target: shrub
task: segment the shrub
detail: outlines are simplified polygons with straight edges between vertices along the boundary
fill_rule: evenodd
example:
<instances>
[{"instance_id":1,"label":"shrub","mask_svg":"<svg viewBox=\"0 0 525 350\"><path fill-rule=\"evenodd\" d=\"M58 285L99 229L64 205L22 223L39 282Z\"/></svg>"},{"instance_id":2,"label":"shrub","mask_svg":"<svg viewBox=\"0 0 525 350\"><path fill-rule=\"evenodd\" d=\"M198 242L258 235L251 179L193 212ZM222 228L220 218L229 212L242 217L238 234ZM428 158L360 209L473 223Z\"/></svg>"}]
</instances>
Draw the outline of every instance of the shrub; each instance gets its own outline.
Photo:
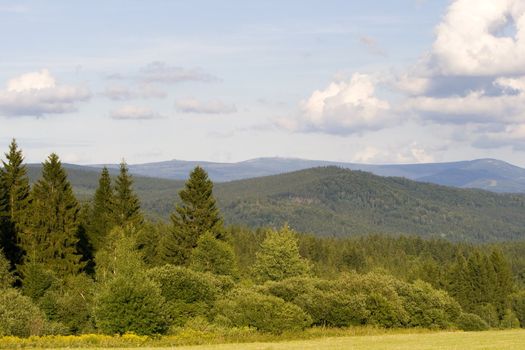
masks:
<instances>
[{"instance_id":1,"label":"shrub","mask_svg":"<svg viewBox=\"0 0 525 350\"><path fill-rule=\"evenodd\" d=\"M487 324L482 318L475 314L469 313L462 313L459 317L457 321L457 325L459 329L466 331L482 331L490 329Z\"/></svg>"},{"instance_id":2,"label":"shrub","mask_svg":"<svg viewBox=\"0 0 525 350\"><path fill-rule=\"evenodd\" d=\"M197 242L197 247L192 250L190 262L190 267L196 271L207 272L218 275L222 275L237 276L237 270L235 253L231 245L224 241L217 239L212 233L208 232L200 237Z\"/></svg>"},{"instance_id":3,"label":"shrub","mask_svg":"<svg viewBox=\"0 0 525 350\"><path fill-rule=\"evenodd\" d=\"M228 294L225 298L217 302L217 306L218 316L224 320L229 321L232 326L241 327L253 327L264 332L280 333L287 330L301 330L309 326L312 322L310 317L299 307L280 298L274 296L266 295L247 289L235 289Z\"/></svg>"},{"instance_id":4,"label":"shrub","mask_svg":"<svg viewBox=\"0 0 525 350\"><path fill-rule=\"evenodd\" d=\"M506 309L503 317L500 323L500 328L519 328L520 326L520 322L516 315L515 314L511 309Z\"/></svg>"},{"instance_id":5,"label":"shrub","mask_svg":"<svg viewBox=\"0 0 525 350\"><path fill-rule=\"evenodd\" d=\"M20 292L13 288L0 290L0 336L10 336L27 337L33 335L40 335L43 329L45 320L44 314L38 307L34 305L30 298L21 294Z\"/></svg>"},{"instance_id":6,"label":"shrub","mask_svg":"<svg viewBox=\"0 0 525 350\"><path fill-rule=\"evenodd\" d=\"M154 281L159 284L162 296L166 299L165 309L169 317L172 324L180 326L184 324L188 319L198 316L209 316L214 302L216 298L218 286L227 282L223 279L218 279L211 275L194 271L184 267L169 265L153 268L148 271L148 276Z\"/></svg>"},{"instance_id":7,"label":"shrub","mask_svg":"<svg viewBox=\"0 0 525 350\"><path fill-rule=\"evenodd\" d=\"M525 290L522 290L510 296L510 302L513 310L520 323L521 327L525 328Z\"/></svg>"},{"instance_id":8,"label":"shrub","mask_svg":"<svg viewBox=\"0 0 525 350\"><path fill-rule=\"evenodd\" d=\"M118 276L107 282L96 296L95 303L95 318L97 327L106 334L123 334L127 332L133 332L140 335L156 334L165 332L168 328L168 324L164 308L164 299L161 294L159 286L148 278L139 274L126 276L126 275Z\"/></svg>"}]
</instances>

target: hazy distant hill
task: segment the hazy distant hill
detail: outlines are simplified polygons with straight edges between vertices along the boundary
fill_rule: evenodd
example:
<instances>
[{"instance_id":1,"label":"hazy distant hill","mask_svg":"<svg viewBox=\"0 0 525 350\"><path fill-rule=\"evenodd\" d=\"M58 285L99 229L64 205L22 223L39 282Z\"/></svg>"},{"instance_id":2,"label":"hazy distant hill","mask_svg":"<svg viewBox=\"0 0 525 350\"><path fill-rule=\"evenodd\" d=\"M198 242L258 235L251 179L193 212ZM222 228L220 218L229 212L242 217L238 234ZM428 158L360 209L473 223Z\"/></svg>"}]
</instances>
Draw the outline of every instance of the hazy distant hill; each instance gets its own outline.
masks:
<instances>
[{"instance_id":1,"label":"hazy distant hill","mask_svg":"<svg viewBox=\"0 0 525 350\"><path fill-rule=\"evenodd\" d=\"M215 192L227 223L241 224L256 227L269 225L279 226L286 222L298 230L323 235L348 235L374 233L402 233L415 234L425 237L443 237L453 240L480 242L513 239L525 239L525 195L499 194L478 190L454 188L417 182L397 177L382 177L359 171L352 171L334 167L324 167L305 170L279 175L216 184ZM183 185L182 181L149 178L136 176L135 183L145 211L152 216L166 219L173 210L178 191ZM85 199L94 192L97 185L98 171L88 168L66 165L70 179L77 194ZM33 181L38 175L40 166L30 166L30 174Z\"/></svg>"},{"instance_id":2,"label":"hazy distant hill","mask_svg":"<svg viewBox=\"0 0 525 350\"><path fill-rule=\"evenodd\" d=\"M409 179L463 188L478 188L496 192L518 192L525 193L525 169L495 159L484 159L468 161L441 163L395 165L372 165L296 159L290 158L260 158L236 163L221 163L173 160L162 162L130 165L130 171L137 175L170 179L185 179L190 171L197 165L204 167L215 182L223 182L285 173L310 168L332 165L348 169L368 171L377 175L405 177ZM116 169L119 165L109 165L110 168Z\"/></svg>"}]
</instances>

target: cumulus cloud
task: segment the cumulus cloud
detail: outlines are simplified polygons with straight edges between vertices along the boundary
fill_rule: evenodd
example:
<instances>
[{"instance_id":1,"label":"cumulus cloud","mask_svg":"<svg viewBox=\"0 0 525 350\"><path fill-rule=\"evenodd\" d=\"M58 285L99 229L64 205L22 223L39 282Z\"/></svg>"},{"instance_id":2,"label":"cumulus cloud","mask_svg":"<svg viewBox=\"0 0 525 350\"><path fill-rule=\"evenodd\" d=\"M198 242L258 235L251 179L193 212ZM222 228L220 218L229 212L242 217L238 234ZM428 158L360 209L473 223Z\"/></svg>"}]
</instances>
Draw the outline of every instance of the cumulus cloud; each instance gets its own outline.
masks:
<instances>
[{"instance_id":1,"label":"cumulus cloud","mask_svg":"<svg viewBox=\"0 0 525 350\"><path fill-rule=\"evenodd\" d=\"M38 72L32 72L13 78L8 81L4 90L0 90L0 114L7 116L34 116L39 117L44 115L66 113L76 111L79 102L88 100L91 96L90 91L84 87L70 86L57 84L56 80L48 70L44 69Z\"/></svg>"},{"instance_id":2,"label":"cumulus cloud","mask_svg":"<svg viewBox=\"0 0 525 350\"><path fill-rule=\"evenodd\" d=\"M349 81L333 82L323 90L315 90L308 99L301 102L299 115L295 118L285 118L278 121L279 126L295 131L318 132L346 135L367 130L376 130L385 127L393 122L391 107L389 103L375 96L375 87L371 77L364 74L355 73Z\"/></svg>"},{"instance_id":3,"label":"cumulus cloud","mask_svg":"<svg viewBox=\"0 0 525 350\"><path fill-rule=\"evenodd\" d=\"M145 120L158 119L163 117L162 115L148 108L130 105L126 105L114 110L110 114L110 118L117 120Z\"/></svg>"},{"instance_id":4,"label":"cumulus cloud","mask_svg":"<svg viewBox=\"0 0 525 350\"><path fill-rule=\"evenodd\" d=\"M436 39L432 48L432 60L440 74L453 75L490 75L521 74L525 73L525 3L521 0L456 0L449 6L446 16L436 30ZM510 31L504 32L509 27Z\"/></svg>"},{"instance_id":5,"label":"cumulus cloud","mask_svg":"<svg viewBox=\"0 0 525 350\"><path fill-rule=\"evenodd\" d=\"M178 111L184 113L207 114L229 114L237 112L237 108L234 104L230 104L217 100L201 101L194 98L187 98L175 101L175 106Z\"/></svg>"},{"instance_id":6,"label":"cumulus cloud","mask_svg":"<svg viewBox=\"0 0 525 350\"><path fill-rule=\"evenodd\" d=\"M138 78L140 80L147 83L159 83L170 84L190 81L209 82L217 81L218 78L198 68L186 68L168 65L164 62L157 61L149 64L140 70Z\"/></svg>"}]
</instances>

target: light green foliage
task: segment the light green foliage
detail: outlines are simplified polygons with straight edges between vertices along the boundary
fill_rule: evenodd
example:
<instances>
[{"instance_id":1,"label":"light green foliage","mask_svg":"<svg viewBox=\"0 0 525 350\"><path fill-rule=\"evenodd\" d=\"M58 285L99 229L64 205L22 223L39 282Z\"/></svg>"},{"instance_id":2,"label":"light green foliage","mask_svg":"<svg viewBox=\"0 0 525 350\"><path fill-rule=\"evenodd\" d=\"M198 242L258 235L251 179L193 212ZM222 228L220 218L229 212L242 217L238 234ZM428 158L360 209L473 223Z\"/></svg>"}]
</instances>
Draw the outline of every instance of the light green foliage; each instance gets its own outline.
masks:
<instances>
[{"instance_id":1,"label":"light green foliage","mask_svg":"<svg viewBox=\"0 0 525 350\"><path fill-rule=\"evenodd\" d=\"M163 254L165 262L177 265L187 265L191 256L192 251L197 245L199 237L209 231L216 239L225 239L225 233L222 220L213 195L213 185L206 172L203 168L197 166L191 173L188 180L186 181L184 189L178 192L182 203L176 207L175 212L171 215L171 219L173 226L172 231L165 238L163 244Z\"/></svg>"},{"instance_id":2,"label":"light green foliage","mask_svg":"<svg viewBox=\"0 0 525 350\"><path fill-rule=\"evenodd\" d=\"M482 331L490 329L487 324L482 318L475 314L469 313L462 313L457 321L458 328L465 331Z\"/></svg>"},{"instance_id":3,"label":"light green foliage","mask_svg":"<svg viewBox=\"0 0 525 350\"><path fill-rule=\"evenodd\" d=\"M310 265L308 261L300 256L298 247L296 234L286 224L280 231L270 230L268 231L265 239L262 243L260 249L256 255L256 260L253 269L253 274L255 279L261 282L268 281L277 281L292 277L308 275L310 271Z\"/></svg>"},{"instance_id":4,"label":"light green foliage","mask_svg":"<svg viewBox=\"0 0 525 350\"><path fill-rule=\"evenodd\" d=\"M113 206L111 212L111 218L110 222L122 227L123 227L129 224L136 226L140 226L143 222L143 217L141 212L139 199L133 191L133 179L128 170L126 163L122 162L120 165L120 172L115 182L113 201Z\"/></svg>"},{"instance_id":5,"label":"light green foliage","mask_svg":"<svg viewBox=\"0 0 525 350\"><path fill-rule=\"evenodd\" d=\"M84 265L77 250L79 223L78 216L80 208L78 203L72 192L71 186L67 179L67 175L57 155L52 153L44 163L42 177L33 187L31 194L30 218L21 235L21 243L26 253L25 262L42 264L60 276L78 272Z\"/></svg>"},{"instance_id":6,"label":"light green foliage","mask_svg":"<svg viewBox=\"0 0 525 350\"><path fill-rule=\"evenodd\" d=\"M167 330L168 324L164 306L165 300L161 293L160 286L148 277L140 251L138 251L134 233L128 225L126 230L118 227L110 233L108 245L99 251L96 255L98 288L94 298L95 306L94 311L96 327L107 334L131 332L139 334L151 334L162 333Z\"/></svg>"},{"instance_id":7,"label":"light green foliage","mask_svg":"<svg viewBox=\"0 0 525 350\"><path fill-rule=\"evenodd\" d=\"M42 312L32 303L31 299L23 295L17 290L13 288L0 290L0 336L11 335L13 336L26 337L33 335L40 335L44 327L45 318Z\"/></svg>"},{"instance_id":8,"label":"light green foliage","mask_svg":"<svg viewBox=\"0 0 525 350\"><path fill-rule=\"evenodd\" d=\"M210 316L211 310L218 293L218 283L211 275L194 271L184 267L169 265L154 268L148 271L148 276L154 281L160 285L162 296L166 299L165 309L168 314L173 325L181 325L185 324L187 320L197 316Z\"/></svg>"},{"instance_id":9,"label":"light green foliage","mask_svg":"<svg viewBox=\"0 0 525 350\"><path fill-rule=\"evenodd\" d=\"M232 246L228 243L216 238L214 234L207 232L200 237L197 242L197 246L192 250L190 263L190 267L196 271L205 272L209 272L213 274L222 275L236 276L237 274L236 258Z\"/></svg>"},{"instance_id":10,"label":"light green foliage","mask_svg":"<svg viewBox=\"0 0 525 350\"><path fill-rule=\"evenodd\" d=\"M525 290L518 291L520 292L515 293L510 296L510 303L514 312L516 316L520 322L521 327L525 328Z\"/></svg>"},{"instance_id":11,"label":"light green foliage","mask_svg":"<svg viewBox=\"0 0 525 350\"><path fill-rule=\"evenodd\" d=\"M23 163L24 158L15 140L12 141L9 147L9 152L5 154L7 162L3 160L0 169L0 247L4 252L12 267L21 262L22 252L19 246L20 232L27 218L27 208L29 204L29 194L30 190L26 167Z\"/></svg>"},{"instance_id":12,"label":"light green foliage","mask_svg":"<svg viewBox=\"0 0 525 350\"><path fill-rule=\"evenodd\" d=\"M302 330L310 325L312 321L310 317L298 306L284 301L283 299L273 296L261 294L251 290L250 289L234 289L222 299L217 302L218 319L237 327L249 326L264 332L280 333L284 331Z\"/></svg>"},{"instance_id":13,"label":"light green foliage","mask_svg":"<svg viewBox=\"0 0 525 350\"><path fill-rule=\"evenodd\" d=\"M507 329L516 328L520 328L520 322L516 315L512 310L513 309L506 309L502 319L501 320L500 324L500 328Z\"/></svg>"}]
</instances>

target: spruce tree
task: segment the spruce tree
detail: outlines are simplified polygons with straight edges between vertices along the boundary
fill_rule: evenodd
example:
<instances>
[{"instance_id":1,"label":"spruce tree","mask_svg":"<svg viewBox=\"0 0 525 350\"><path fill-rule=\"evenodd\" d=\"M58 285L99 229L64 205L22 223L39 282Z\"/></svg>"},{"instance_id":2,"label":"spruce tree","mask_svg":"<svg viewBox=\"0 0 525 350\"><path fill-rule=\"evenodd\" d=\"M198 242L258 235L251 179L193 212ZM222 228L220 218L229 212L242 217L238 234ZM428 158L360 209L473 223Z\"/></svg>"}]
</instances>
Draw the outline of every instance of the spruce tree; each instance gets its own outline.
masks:
<instances>
[{"instance_id":1,"label":"spruce tree","mask_svg":"<svg viewBox=\"0 0 525 350\"><path fill-rule=\"evenodd\" d=\"M2 161L2 167L0 170L0 229L2 234L0 238L0 247L3 248L5 256L9 260L12 267L21 262L22 252L19 246L19 235L24 222L27 208L29 204L29 195L30 189L26 167L23 163L24 158L14 138L9 146L9 152L5 154L7 161Z\"/></svg>"},{"instance_id":2,"label":"spruce tree","mask_svg":"<svg viewBox=\"0 0 525 350\"><path fill-rule=\"evenodd\" d=\"M104 166L99 179L99 185L95 193L93 203L88 220L88 237L95 251L99 250L102 246L108 233L114 225L113 218L113 212L114 198L113 189L111 185L111 180L108 169Z\"/></svg>"},{"instance_id":3,"label":"spruce tree","mask_svg":"<svg viewBox=\"0 0 525 350\"><path fill-rule=\"evenodd\" d=\"M128 224L131 224L137 226L143 224L143 218L140 209L140 203L138 198L132 189L133 181L132 177L129 173L126 163L123 161L120 165L120 173L116 180L114 191L114 196L112 218L114 224L122 227Z\"/></svg>"},{"instance_id":4,"label":"spruce tree","mask_svg":"<svg viewBox=\"0 0 525 350\"><path fill-rule=\"evenodd\" d=\"M209 231L215 238L225 240L225 235L222 220L213 195L213 184L205 170L198 166L191 173L189 178L185 184L185 188L178 193L183 204L177 206L171 217L172 225L172 231L167 235L163 244L163 254L165 262L180 265L187 265L193 249L196 247L200 236Z\"/></svg>"},{"instance_id":5,"label":"spruce tree","mask_svg":"<svg viewBox=\"0 0 525 350\"><path fill-rule=\"evenodd\" d=\"M40 265L45 268L55 272L59 277L78 272L82 267L81 256L77 251L79 220L78 216L80 208L58 156L53 153L43 164L42 177L33 187L31 194L31 203L29 220L21 235L21 243L26 253L25 260L26 264Z\"/></svg>"}]
</instances>

